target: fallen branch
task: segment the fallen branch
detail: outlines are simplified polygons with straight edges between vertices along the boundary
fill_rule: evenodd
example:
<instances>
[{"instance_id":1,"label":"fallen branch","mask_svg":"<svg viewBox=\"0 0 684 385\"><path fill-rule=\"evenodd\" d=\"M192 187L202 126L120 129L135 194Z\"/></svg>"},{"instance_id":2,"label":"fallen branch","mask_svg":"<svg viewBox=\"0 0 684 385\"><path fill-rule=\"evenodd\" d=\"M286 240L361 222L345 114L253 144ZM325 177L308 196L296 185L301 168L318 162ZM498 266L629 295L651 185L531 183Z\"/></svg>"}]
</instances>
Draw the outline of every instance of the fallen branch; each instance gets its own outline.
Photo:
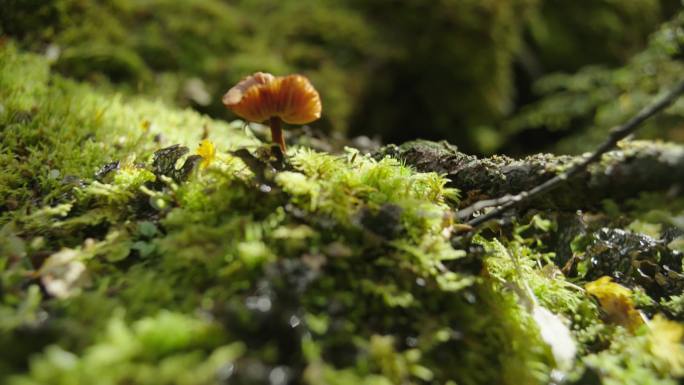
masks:
<instances>
[{"instance_id":1,"label":"fallen branch","mask_svg":"<svg viewBox=\"0 0 684 385\"><path fill-rule=\"evenodd\" d=\"M577 174L550 194L539 196L525 205L529 207L567 211L593 208L605 198L620 200L634 196L643 191L666 190L684 181L684 145L646 141L629 141L620 143L620 148L604 154L602 161ZM537 154L521 159L515 159L505 156L495 156L487 158L479 158L459 152L455 147L442 142L414 141L399 146L387 146L381 154L390 154L423 172L435 172L446 175L449 180L449 186L458 188L463 195L461 212L474 202L507 195L515 195L522 191L529 190L561 173L570 166L581 161L584 157L560 156Z\"/></svg>"},{"instance_id":2,"label":"fallen branch","mask_svg":"<svg viewBox=\"0 0 684 385\"><path fill-rule=\"evenodd\" d=\"M571 177L584 170L592 163L600 159L602 155L615 148L618 142L636 131L642 122L669 106L684 92L684 80L671 91L666 96L643 109L629 121L622 125L611 131L608 139L604 142L588 157L571 167L566 171L531 189L512 196L499 198L489 202L490 206L481 207L480 209L497 205L498 207L480 216L474 218L467 222L467 224L474 227L497 217L526 200L529 200L537 196L551 191L566 181Z\"/></svg>"},{"instance_id":3,"label":"fallen branch","mask_svg":"<svg viewBox=\"0 0 684 385\"><path fill-rule=\"evenodd\" d=\"M451 180L450 185L458 188L467 195L466 204L478 200L471 205L459 210L459 218L466 220L474 213L487 207L500 206L495 209L467 223L476 226L505 212L516 206L525 205L541 208L551 208L573 210L589 207L606 198L624 199L644 191L665 189L684 181L684 147L680 145L639 141L625 142L618 149L611 151L619 141L633 132L644 120L670 105L684 90L684 82L662 99L642 111L624 125L611 132L610 138L588 157L557 156L540 154L517 160L502 156L481 159L458 152L456 147L443 142L413 141L400 146L387 146L379 155L389 154L399 158L421 171L432 171L444 174ZM603 160L589 167L594 161ZM552 190L555 194L543 194Z\"/></svg>"}]
</instances>

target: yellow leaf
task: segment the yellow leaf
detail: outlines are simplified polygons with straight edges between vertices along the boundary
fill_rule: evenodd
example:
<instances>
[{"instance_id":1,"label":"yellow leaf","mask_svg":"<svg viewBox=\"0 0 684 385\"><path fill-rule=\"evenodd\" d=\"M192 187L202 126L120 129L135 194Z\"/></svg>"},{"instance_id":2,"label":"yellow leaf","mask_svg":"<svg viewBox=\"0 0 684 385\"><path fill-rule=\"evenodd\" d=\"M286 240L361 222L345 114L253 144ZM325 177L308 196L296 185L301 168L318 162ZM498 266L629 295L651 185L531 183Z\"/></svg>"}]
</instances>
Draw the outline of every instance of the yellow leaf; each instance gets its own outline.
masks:
<instances>
[{"instance_id":1,"label":"yellow leaf","mask_svg":"<svg viewBox=\"0 0 684 385\"><path fill-rule=\"evenodd\" d=\"M613 282L610 277L605 276L584 285L587 292L597 298L600 305L605 314L606 321L620 325L626 328L632 333L641 326L644 322L643 316L635 307L631 297L631 291L627 288L617 283Z\"/></svg>"},{"instance_id":2,"label":"yellow leaf","mask_svg":"<svg viewBox=\"0 0 684 385\"><path fill-rule=\"evenodd\" d=\"M203 159L201 166L203 169L209 166L215 157L216 151L215 146L212 142L205 138L199 145L197 152Z\"/></svg>"}]
</instances>

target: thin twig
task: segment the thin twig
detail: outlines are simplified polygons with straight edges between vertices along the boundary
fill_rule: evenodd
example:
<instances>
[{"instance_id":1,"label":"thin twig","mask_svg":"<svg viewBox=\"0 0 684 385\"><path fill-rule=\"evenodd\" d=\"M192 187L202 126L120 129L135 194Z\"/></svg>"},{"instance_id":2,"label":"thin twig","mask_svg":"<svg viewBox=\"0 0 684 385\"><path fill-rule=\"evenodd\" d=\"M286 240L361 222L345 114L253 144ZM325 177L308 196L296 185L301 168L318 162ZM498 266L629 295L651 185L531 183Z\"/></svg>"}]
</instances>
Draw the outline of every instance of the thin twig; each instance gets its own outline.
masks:
<instances>
[{"instance_id":1,"label":"thin twig","mask_svg":"<svg viewBox=\"0 0 684 385\"><path fill-rule=\"evenodd\" d=\"M485 208L499 206L510 201L515 198L513 194L507 194L503 196L498 198L482 200L478 201L471 205L465 208L458 210L457 216L460 220L464 220L469 218L475 213Z\"/></svg>"},{"instance_id":2,"label":"thin twig","mask_svg":"<svg viewBox=\"0 0 684 385\"><path fill-rule=\"evenodd\" d=\"M475 227L485 222L498 217L515 206L552 190L576 174L584 170L592 163L600 159L602 155L614 148L618 142L631 134L646 120L674 103L684 91L684 80L677 85L677 86L661 99L643 109L624 124L612 130L609 135L608 139L604 142L589 156L566 171L529 190L512 196L508 195L495 199L481 201L459 211L459 217L465 219L475 212L488 207L498 206L498 207L480 216L474 218L466 223L470 226Z\"/></svg>"}]
</instances>

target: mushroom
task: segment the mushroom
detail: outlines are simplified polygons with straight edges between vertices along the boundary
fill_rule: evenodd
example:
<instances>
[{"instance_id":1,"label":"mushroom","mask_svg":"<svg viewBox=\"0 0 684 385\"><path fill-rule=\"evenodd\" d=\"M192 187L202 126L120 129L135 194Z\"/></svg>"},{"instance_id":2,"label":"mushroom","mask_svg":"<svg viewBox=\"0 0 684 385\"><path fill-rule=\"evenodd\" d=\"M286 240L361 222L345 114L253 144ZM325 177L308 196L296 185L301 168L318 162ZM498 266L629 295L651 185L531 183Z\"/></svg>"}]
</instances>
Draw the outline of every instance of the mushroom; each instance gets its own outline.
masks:
<instances>
[{"instance_id":1,"label":"mushroom","mask_svg":"<svg viewBox=\"0 0 684 385\"><path fill-rule=\"evenodd\" d=\"M282 121L291 124L306 124L316 120L320 117L322 107L319 95L307 78L301 75L275 76L268 73L258 72L245 78L229 90L222 98L223 104L239 116L249 121L260 123L269 121L273 141L279 144L281 149L284 153L286 149L281 126Z\"/></svg>"}]
</instances>

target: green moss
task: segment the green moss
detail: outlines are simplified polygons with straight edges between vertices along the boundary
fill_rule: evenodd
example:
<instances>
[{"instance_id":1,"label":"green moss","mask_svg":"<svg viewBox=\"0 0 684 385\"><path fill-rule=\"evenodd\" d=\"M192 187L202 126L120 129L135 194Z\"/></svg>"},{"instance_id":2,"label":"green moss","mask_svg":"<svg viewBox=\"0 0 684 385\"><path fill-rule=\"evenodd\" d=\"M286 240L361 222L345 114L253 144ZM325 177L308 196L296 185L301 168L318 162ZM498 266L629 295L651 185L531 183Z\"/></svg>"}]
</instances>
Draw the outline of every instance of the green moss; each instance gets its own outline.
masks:
<instances>
[{"instance_id":1,"label":"green moss","mask_svg":"<svg viewBox=\"0 0 684 385\"><path fill-rule=\"evenodd\" d=\"M684 320L684 295L676 295L678 296L673 296L668 299L663 300L663 304L664 308L672 314L676 319L680 320Z\"/></svg>"},{"instance_id":2,"label":"green moss","mask_svg":"<svg viewBox=\"0 0 684 385\"><path fill-rule=\"evenodd\" d=\"M47 205L59 200L61 196L91 177L106 163L117 159L130 166L162 144L181 142L194 148L202 137L204 130L208 131L211 139L219 146L237 146L253 143L238 127L210 120L194 112L171 110L162 103L146 99L124 98L120 94L98 93L89 88L50 74L45 60L35 55L18 54L14 45L10 43L0 49L0 65L3 70L0 76L1 89L0 94L0 139L0 205L4 211L0 216L0 223L4 223L15 213L26 211L38 203ZM115 185L127 184L127 174L119 173ZM90 185L90 189L97 189L97 185Z\"/></svg>"},{"instance_id":3,"label":"green moss","mask_svg":"<svg viewBox=\"0 0 684 385\"><path fill-rule=\"evenodd\" d=\"M169 312L162 312L154 316L141 319L128 326L118 315L112 318L96 343L86 349L80 357L55 346L49 347L44 354L32 360L30 366L31 377L16 377L8 379L10 384L86 384L90 383L109 384L118 384L122 382L141 383L170 383L194 385L215 383L217 372L227 367L244 353L244 345L238 343L226 344L217 325L207 321Z\"/></svg>"},{"instance_id":4,"label":"green moss","mask_svg":"<svg viewBox=\"0 0 684 385\"><path fill-rule=\"evenodd\" d=\"M672 329L668 322L657 319L652 322L648 330L643 329L636 335L628 335L623 331L618 334L607 350L584 358L587 369L578 383L582 383L582 379L597 378L604 384L672 384L678 383L677 379L681 379L681 363L684 356L684 351L681 345L681 336L671 335Z\"/></svg>"}]
</instances>

